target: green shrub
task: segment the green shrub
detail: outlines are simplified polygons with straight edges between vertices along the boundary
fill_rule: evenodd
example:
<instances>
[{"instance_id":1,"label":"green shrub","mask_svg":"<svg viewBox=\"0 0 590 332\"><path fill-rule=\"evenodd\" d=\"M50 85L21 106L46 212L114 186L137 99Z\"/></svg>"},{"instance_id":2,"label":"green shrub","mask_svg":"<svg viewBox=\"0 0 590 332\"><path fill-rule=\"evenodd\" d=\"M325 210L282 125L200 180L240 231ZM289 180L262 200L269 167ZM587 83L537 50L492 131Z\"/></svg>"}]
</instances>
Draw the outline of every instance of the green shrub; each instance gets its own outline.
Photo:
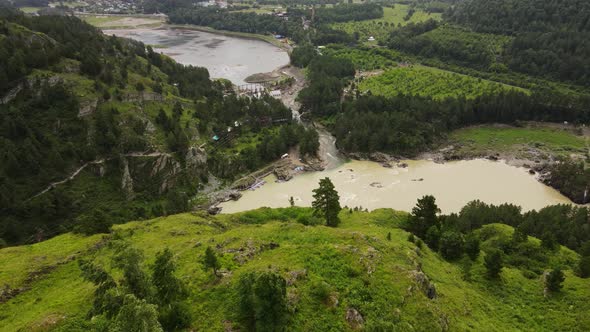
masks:
<instances>
[{"instance_id":1,"label":"green shrub","mask_svg":"<svg viewBox=\"0 0 590 332\"><path fill-rule=\"evenodd\" d=\"M192 319L190 312L190 308L185 303L181 302L175 302L168 305L160 307L159 320L161 324L165 331L175 331L190 326Z\"/></svg>"},{"instance_id":2,"label":"green shrub","mask_svg":"<svg viewBox=\"0 0 590 332\"><path fill-rule=\"evenodd\" d=\"M562 285L565 278L564 274L558 266L546 275L545 284L547 288L548 289L553 292L558 292L562 289L563 285Z\"/></svg>"},{"instance_id":3,"label":"green shrub","mask_svg":"<svg viewBox=\"0 0 590 332\"><path fill-rule=\"evenodd\" d=\"M322 220L321 219L310 214L304 214L299 216L298 216L296 220L297 222L307 226L308 225L318 225L322 224Z\"/></svg>"},{"instance_id":4,"label":"green shrub","mask_svg":"<svg viewBox=\"0 0 590 332\"><path fill-rule=\"evenodd\" d=\"M282 330L287 318L286 282L284 278L274 272L269 271L265 272L252 272L244 274L240 277L237 286L238 304L237 302L239 319L245 328L250 331L273 331Z\"/></svg>"},{"instance_id":5,"label":"green shrub","mask_svg":"<svg viewBox=\"0 0 590 332\"><path fill-rule=\"evenodd\" d=\"M327 301L328 301L332 291L330 285L324 281L318 280L314 281L310 284L310 295L317 300L323 303L327 303Z\"/></svg>"},{"instance_id":6,"label":"green shrub","mask_svg":"<svg viewBox=\"0 0 590 332\"><path fill-rule=\"evenodd\" d=\"M84 215L80 216L77 220L77 224L74 228L74 232L79 234L90 235L101 233L109 233L112 225L111 216L109 216L101 209L95 209L92 213L88 215Z\"/></svg>"},{"instance_id":7,"label":"green shrub","mask_svg":"<svg viewBox=\"0 0 590 332\"><path fill-rule=\"evenodd\" d=\"M493 278L498 278L500 274L503 267L503 256L502 252L496 249L492 249L486 253L484 260L484 264L487 271L488 277Z\"/></svg>"},{"instance_id":8,"label":"green shrub","mask_svg":"<svg viewBox=\"0 0 590 332\"><path fill-rule=\"evenodd\" d=\"M423 241L421 239L417 239L415 243L418 248L421 249L423 248Z\"/></svg>"}]
</instances>

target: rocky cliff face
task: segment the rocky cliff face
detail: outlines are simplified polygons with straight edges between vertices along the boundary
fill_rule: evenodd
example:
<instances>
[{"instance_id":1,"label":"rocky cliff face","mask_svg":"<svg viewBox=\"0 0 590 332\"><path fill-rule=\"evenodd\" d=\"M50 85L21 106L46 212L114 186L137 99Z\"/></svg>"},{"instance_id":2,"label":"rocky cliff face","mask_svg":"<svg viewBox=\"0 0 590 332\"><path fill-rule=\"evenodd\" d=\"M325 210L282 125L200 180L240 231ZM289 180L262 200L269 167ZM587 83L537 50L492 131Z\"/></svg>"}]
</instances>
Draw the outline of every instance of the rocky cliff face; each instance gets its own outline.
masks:
<instances>
[{"instance_id":1,"label":"rocky cliff face","mask_svg":"<svg viewBox=\"0 0 590 332\"><path fill-rule=\"evenodd\" d=\"M128 197L132 197L133 193L144 192L161 195L183 182L184 183L192 183L197 181L202 175L207 174L207 169L206 164L207 158L205 152L196 148L190 148L186 155L184 163L180 161L171 154L159 153L137 156L125 156L124 158L122 173L122 187L128 195Z\"/></svg>"},{"instance_id":2,"label":"rocky cliff face","mask_svg":"<svg viewBox=\"0 0 590 332\"><path fill-rule=\"evenodd\" d=\"M92 164L91 169L94 174L99 177L112 176L120 177L120 186L128 200L133 200L137 194L142 193L154 195L160 195L164 194L169 190L180 184L197 184L201 178L208 174L207 165L207 156L205 151L195 148L190 148L186 155L183 163L171 154L158 152L142 154L128 154L120 156L118 162L113 159L107 162Z\"/></svg>"}]
</instances>

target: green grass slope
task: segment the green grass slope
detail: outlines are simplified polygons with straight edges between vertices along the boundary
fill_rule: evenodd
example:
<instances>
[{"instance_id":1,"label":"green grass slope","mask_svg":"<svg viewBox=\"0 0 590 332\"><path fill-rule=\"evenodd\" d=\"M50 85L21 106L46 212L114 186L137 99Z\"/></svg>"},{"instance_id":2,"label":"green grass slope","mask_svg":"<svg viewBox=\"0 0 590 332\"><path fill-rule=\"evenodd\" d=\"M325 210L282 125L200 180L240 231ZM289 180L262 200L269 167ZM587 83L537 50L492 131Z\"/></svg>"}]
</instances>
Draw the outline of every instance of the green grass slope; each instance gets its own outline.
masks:
<instances>
[{"instance_id":1,"label":"green grass slope","mask_svg":"<svg viewBox=\"0 0 590 332\"><path fill-rule=\"evenodd\" d=\"M192 331L220 331L229 326L236 326L236 298L234 286L240 275L249 271L273 270L284 276L288 283L288 301L291 309L288 331L344 331L353 329L345 319L348 308L355 308L364 318L362 329L369 331L466 331L555 331L560 330L581 331L590 329L589 309L590 283L575 276L567 269L563 292L545 298L540 277L527 278L517 267L505 267L498 281L486 279L482 254L467 273L462 263L449 263L427 248L417 249L415 244L408 241L408 233L399 228L407 214L385 209L371 212L341 212L342 224L337 228L303 225L301 221L310 220L310 209L299 208L270 210L265 208L240 214L212 216L199 213L189 213L115 226L113 235L86 238L66 234L38 244L0 250L0 283L12 288L22 287L28 277L45 267L45 273L26 284L19 294L0 305L0 331L74 331L87 330L86 314L91 306L94 286L82 280L76 261L81 258L90 259L107 268L116 279L121 277L120 272L110 268L114 250L109 241L124 240L144 252L146 268L153 263L155 254L167 247L171 249L179 268L176 275L189 285L190 293L188 301L192 314ZM223 276L217 279L202 267L201 260L208 245L212 247L221 259ZM489 225L480 230L484 248L513 231L504 225ZM569 266L578 256L565 248L553 254L550 260ZM434 299L427 298L421 278L425 275L435 287L437 295ZM538 241L532 238L531 246L538 245ZM392 240L386 240L389 231Z\"/></svg>"},{"instance_id":2,"label":"green grass slope","mask_svg":"<svg viewBox=\"0 0 590 332\"><path fill-rule=\"evenodd\" d=\"M468 156L480 156L492 153L507 153L521 158L536 159L534 158L547 159L551 156L556 157L563 157L576 156L582 159L588 150L588 136L581 130L577 130L567 127L563 128L556 125L527 124L523 127L516 127L495 125L469 127L454 131L449 138L449 142L454 145L457 153Z\"/></svg>"}]
</instances>

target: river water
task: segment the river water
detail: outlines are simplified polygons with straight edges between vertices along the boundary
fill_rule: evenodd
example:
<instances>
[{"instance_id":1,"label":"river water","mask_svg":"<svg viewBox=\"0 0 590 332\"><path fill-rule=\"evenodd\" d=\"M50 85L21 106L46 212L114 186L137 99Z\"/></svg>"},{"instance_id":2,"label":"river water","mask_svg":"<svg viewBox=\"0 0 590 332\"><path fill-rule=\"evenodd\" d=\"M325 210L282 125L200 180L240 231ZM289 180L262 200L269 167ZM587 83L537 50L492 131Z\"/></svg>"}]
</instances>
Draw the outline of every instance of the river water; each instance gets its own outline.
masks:
<instances>
[{"instance_id":1,"label":"river water","mask_svg":"<svg viewBox=\"0 0 590 332\"><path fill-rule=\"evenodd\" d=\"M265 185L254 191L246 191L240 200L221 204L224 214L253 209L264 206L271 207L289 206L289 197L293 196L298 206L311 206L312 190L317 187L320 178L330 177L340 195L342 206L359 206L370 209L387 207L410 212L419 197L430 194L436 197L438 205L444 213L457 212L469 201L478 199L488 203L499 204L507 202L522 206L524 210L538 209L551 204L570 203L568 199L555 190L540 183L526 169L513 167L501 162L482 160L459 161L440 164L425 160L413 161L402 161L408 164L407 168L385 168L377 163L368 161L353 161L345 163L335 146L335 139L326 130L320 129L320 154L326 165L326 171L304 173L287 182L276 183L274 176L267 176ZM246 77L252 74L271 71L288 63L287 53L272 45L258 40L245 39L183 29L134 29L130 30L108 30L104 33L136 39L148 44L161 46L157 50L170 56L180 63L206 67L213 78L228 78L235 84L243 84Z\"/></svg>"},{"instance_id":2,"label":"river water","mask_svg":"<svg viewBox=\"0 0 590 332\"><path fill-rule=\"evenodd\" d=\"M186 29L173 29L169 28L153 29L127 29L103 30L105 34L135 39L147 44L156 46L153 50L163 53L184 64L204 67L208 69L212 78L227 78L237 85L245 84L244 79L252 74L272 71L289 63L289 58L286 52L275 46L260 40L233 37Z\"/></svg>"},{"instance_id":3,"label":"river water","mask_svg":"<svg viewBox=\"0 0 590 332\"><path fill-rule=\"evenodd\" d=\"M408 168L385 168L377 163L368 161L352 161L322 172L305 173L283 183L276 183L273 175L265 179L267 183L262 187L253 191L246 191L240 200L227 202L220 205L225 213L239 212L264 206L273 207L284 207L289 205L289 197L293 195L297 206L310 206L312 199L312 189L317 188L319 179L329 177L333 182L340 196L341 205L350 207L361 206L370 210L385 207L408 211L416 204L416 200L424 195L434 195L443 213L457 212L469 201L478 199L488 203L499 204L507 202L522 206L523 210L538 209L551 204L570 203L568 199L555 190L539 182L523 168L512 167L502 162L496 162L480 159L465 161L451 162L440 164L425 160L415 161L402 161L408 164Z\"/></svg>"}]
</instances>

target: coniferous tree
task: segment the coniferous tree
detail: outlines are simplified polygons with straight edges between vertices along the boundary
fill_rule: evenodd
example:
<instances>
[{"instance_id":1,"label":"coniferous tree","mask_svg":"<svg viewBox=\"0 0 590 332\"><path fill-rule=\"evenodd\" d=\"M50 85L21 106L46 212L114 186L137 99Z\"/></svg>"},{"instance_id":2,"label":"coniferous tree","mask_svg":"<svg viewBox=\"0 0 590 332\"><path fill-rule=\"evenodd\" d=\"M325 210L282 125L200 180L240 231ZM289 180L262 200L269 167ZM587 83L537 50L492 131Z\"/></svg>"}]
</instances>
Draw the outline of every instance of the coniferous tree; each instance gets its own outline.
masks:
<instances>
[{"instance_id":1,"label":"coniferous tree","mask_svg":"<svg viewBox=\"0 0 590 332\"><path fill-rule=\"evenodd\" d=\"M435 225L434 225L427 229L424 241L432 250L438 251L440 245L441 231L439 227Z\"/></svg>"},{"instance_id":2,"label":"coniferous tree","mask_svg":"<svg viewBox=\"0 0 590 332\"><path fill-rule=\"evenodd\" d=\"M527 234L519 227L516 227L514 230L512 237L512 242L515 243L519 243L526 242L528 238Z\"/></svg>"},{"instance_id":3,"label":"coniferous tree","mask_svg":"<svg viewBox=\"0 0 590 332\"><path fill-rule=\"evenodd\" d=\"M176 266L173 260L173 254L167 247L165 250L156 254L156 260L152 268L152 275L151 280L155 290L155 294L154 303L158 303L159 317L159 321L166 330L177 330L189 326L191 322L190 312L187 307L182 301L185 300L188 294L184 283L174 275L176 270Z\"/></svg>"},{"instance_id":4,"label":"coniferous tree","mask_svg":"<svg viewBox=\"0 0 590 332\"><path fill-rule=\"evenodd\" d=\"M437 215L441 211L436 204L434 196L428 195L418 199L416 206L413 209L408 221L409 221L408 229L420 238L425 238L431 227L439 227L439 223Z\"/></svg>"},{"instance_id":5,"label":"coniferous tree","mask_svg":"<svg viewBox=\"0 0 590 332\"><path fill-rule=\"evenodd\" d=\"M494 249L487 252L484 260L484 266L486 267L487 273L490 278L494 279L498 278L500 274L503 267L503 261L502 252L498 250Z\"/></svg>"},{"instance_id":6,"label":"coniferous tree","mask_svg":"<svg viewBox=\"0 0 590 332\"><path fill-rule=\"evenodd\" d=\"M340 221L338 215L341 209L339 201L339 196L333 184L330 179L327 177L319 181L319 188L313 190L313 195L314 201L311 203L314 210L314 215L325 218L327 226L336 227Z\"/></svg>"},{"instance_id":7,"label":"coniferous tree","mask_svg":"<svg viewBox=\"0 0 590 332\"><path fill-rule=\"evenodd\" d=\"M558 292L562 289L565 278L563 271L558 267L556 268L546 274L545 283L546 288L551 291L554 292Z\"/></svg>"},{"instance_id":8,"label":"coniferous tree","mask_svg":"<svg viewBox=\"0 0 590 332\"><path fill-rule=\"evenodd\" d=\"M241 321L248 331L283 331L287 316L286 280L283 277L273 272L267 272L257 273L252 272L242 275L239 280L237 286L238 300L238 314Z\"/></svg>"},{"instance_id":9,"label":"coniferous tree","mask_svg":"<svg viewBox=\"0 0 590 332\"><path fill-rule=\"evenodd\" d=\"M135 248L127 246L123 248L114 256L113 260L114 266L123 270L123 285L126 291L132 294L139 299L147 299L151 298L151 287L149 278L142 269L141 264L143 259L143 255L141 251Z\"/></svg>"},{"instance_id":10,"label":"coniferous tree","mask_svg":"<svg viewBox=\"0 0 590 332\"><path fill-rule=\"evenodd\" d=\"M462 234L458 232L452 231L445 231L441 236L439 249L443 257L449 260L452 260L460 258L463 255L465 242Z\"/></svg>"},{"instance_id":11,"label":"coniferous tree","mask_svg":"<svg viewBox=\"0 0 590 332\"><path fill-rule=\"evenodd\" d=\"M109 317L113 316L119 309L116 301L111 301L110 290L117 287L115 280L101 267L94 264L86 260L80 260L79 265L83 279L92 283L96 286L94 293L93 306L89 314L93 316L105 313Z\"/></svg>"},{"instance_id":12,"label":"coniferous tree","mask_svg":"<svg viewBox=\"0 0 590 332\"><path fill-rule=\"evenodd\" d=\"M207 247L205 252L205 256L204 257L203 262L205 269L212 269L213 272L216 277L217 275L217 271L220 267L220 264L214 251L211 247Z\"/></svg>"},{"instance_id":13,"label":"coniferous tree","mask_svg":"<svg viewBox=\"0 0 590 332\"><path fill-rule=\"evenodd\" d=\"M476 260L480 253L480 241L478 237L472 234L471 234L466 238L465 245L465 251L471 260Z\"/></svg>"},{"instance_id":14,"label":"coniferous tree","mask_svg":"<svg viewBox=\"0 0 590 332\"><path fill-rule=\"evenodd\" d=\"M552 251L556 249L557 249L558 245L554 235L548 232L546 232L546 233L542 235L541 242L541 246L546 249Z\"/></svg>"},{"instance_id":15,"label":"coniferous tree","mask_svg":"<svg viewBox=\"0 0 590 332\"><path fill-rule=\"evenodd\" d=\"M165 305L177 301L181 300L186 296L186 291L184 283L174 275L176 270L176 266L173 260L173 254L167 247L165 250L156 254L156 259L152 269L151 281L155 288L155 299L160 303Z\"/></svg>"}]
</instances>

